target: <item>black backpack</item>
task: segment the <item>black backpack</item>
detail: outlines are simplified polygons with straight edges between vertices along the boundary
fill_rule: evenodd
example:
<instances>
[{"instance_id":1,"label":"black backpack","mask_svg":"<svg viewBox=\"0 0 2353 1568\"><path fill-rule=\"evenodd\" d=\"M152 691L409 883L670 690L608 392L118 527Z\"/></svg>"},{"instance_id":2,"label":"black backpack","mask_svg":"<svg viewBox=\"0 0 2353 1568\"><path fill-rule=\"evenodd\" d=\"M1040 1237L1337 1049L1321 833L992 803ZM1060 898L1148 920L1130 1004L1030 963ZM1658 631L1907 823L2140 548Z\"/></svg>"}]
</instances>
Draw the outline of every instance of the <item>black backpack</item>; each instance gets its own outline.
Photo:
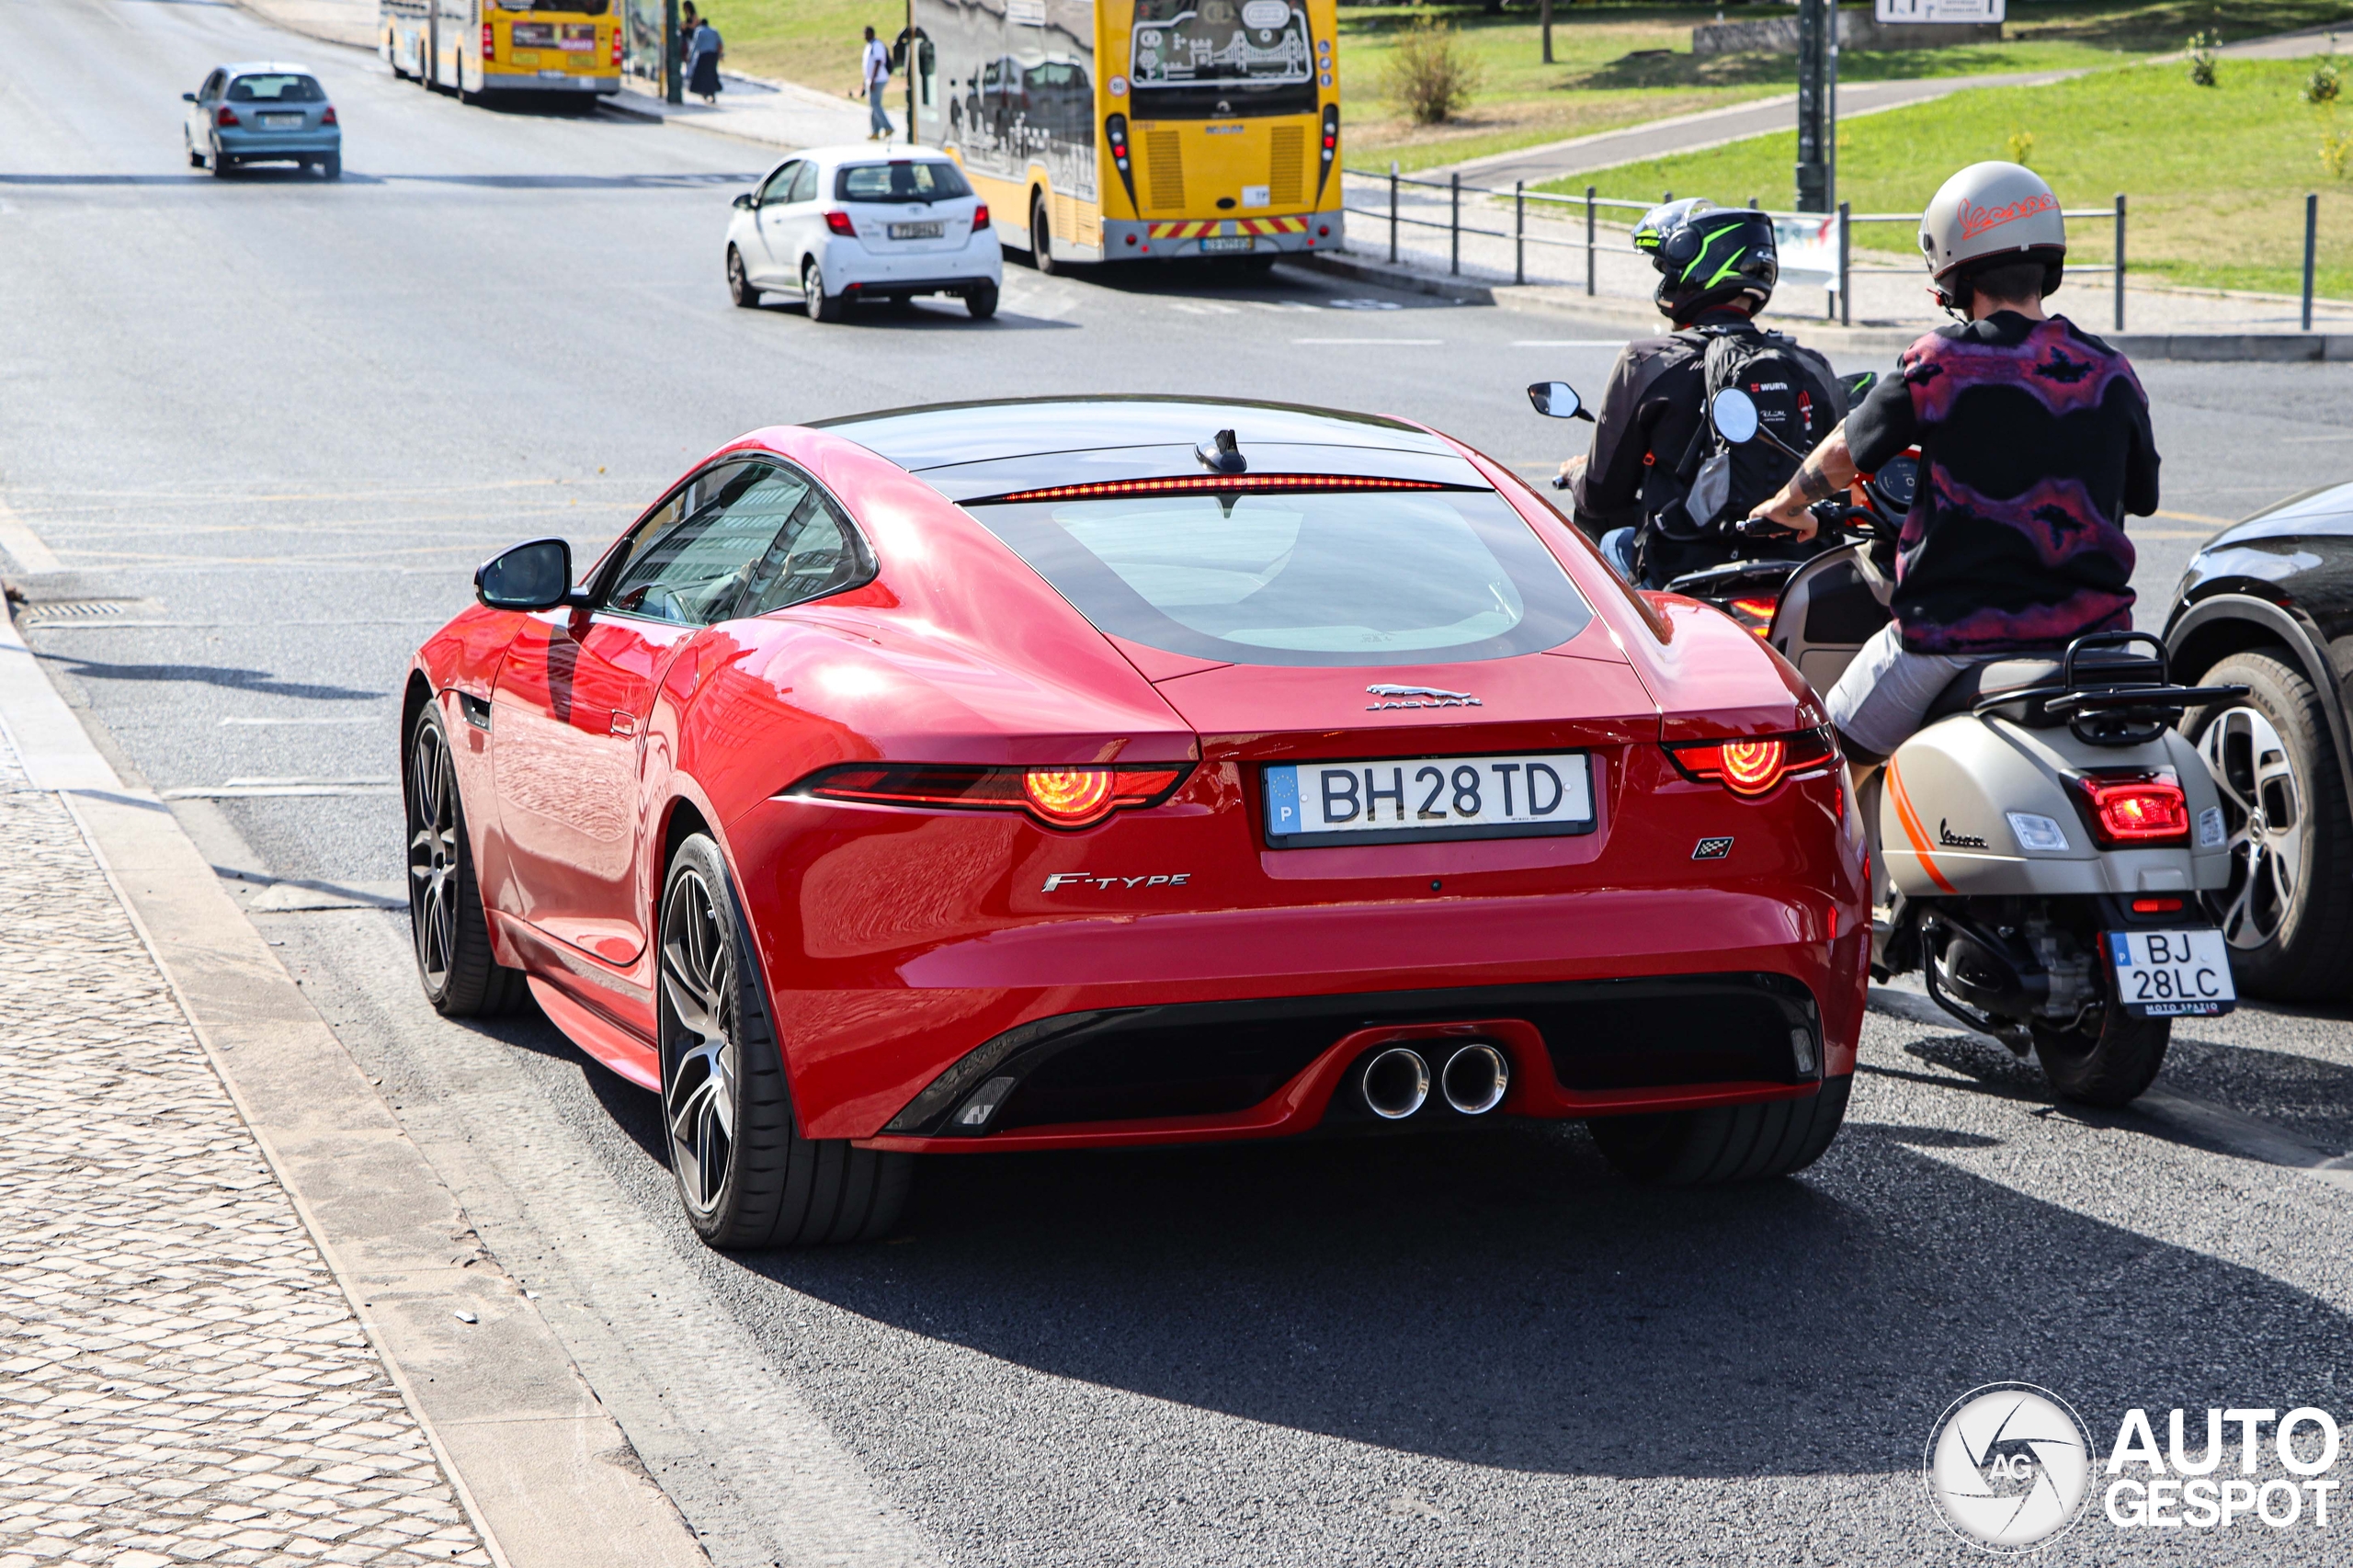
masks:
<instances>
[{"instance_id":1,"label":"black backpack","mask_svg":"<svg viewBox=\"0 0 2353 1568\"><path fill-rule=\"evenodd\" d=\"M1721 391L1738 386L1756 403L1761 426L1801 452L1810 452L1843 416L1819 371L1800 355L1795 341L1785 335L1747 328L1704 327L1677 335L1703 347L1703 397L1711 403ZM1798 460L1761 437L1736 447L1725 443L1704 420L1676 472L1684 494L1663 508L1655 520L1667 538L1687 541L1709 535L1744 517L1784 485L1798 469Z\"/></svg>"}]
</instances>

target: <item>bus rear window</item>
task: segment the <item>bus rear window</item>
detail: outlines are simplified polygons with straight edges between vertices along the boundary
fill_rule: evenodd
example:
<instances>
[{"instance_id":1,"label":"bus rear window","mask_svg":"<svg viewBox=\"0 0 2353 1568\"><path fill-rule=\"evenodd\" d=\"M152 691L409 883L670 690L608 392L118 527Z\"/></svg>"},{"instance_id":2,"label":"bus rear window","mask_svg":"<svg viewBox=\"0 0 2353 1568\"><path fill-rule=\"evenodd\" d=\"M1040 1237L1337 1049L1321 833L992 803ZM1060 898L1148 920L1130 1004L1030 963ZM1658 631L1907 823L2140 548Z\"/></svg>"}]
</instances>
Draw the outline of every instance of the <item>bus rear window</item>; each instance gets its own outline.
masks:
<instances>
[{"instance_id":1,"label":"bus rear window","mask_svg":"<svg viewBox=\"0 0 2353 1568\"><path fill-rule=\"evenodd\" d=\"M317 103L324 101L325 96L321 86L312 77L299 74L259 74L239 76L230 85L226 97L233 102Z\"/></svg>"},{"instance_id":2,"label":"bus rear window","mask_svg":"<svg viewBox=\"0 0 2353 1568\"><path fill-rule=\"evenodd\" d=\"M972 190L955 164L942 160L926 160L844 166L836 175L835 199L845 201L888 202L925 202L972 196Z\"/></svg>"},{"instance_id":3,"label":"bus rear window","mask_svg":"<svg viewBox=\"0 0 2353 1568\"><path fill-rule=\"evenodd\" d=\"M1138 117L1207 118L1314 112L1317 103L1313 48L1302 0L1135 0L1130 75L1139 96Z\"/></svg>"},{"instance_id":4,"label":"bus rear window","mask_svg":"<svg viewBox=\"0 0 2353 1568\"><path fill-rule=\"evenodd\" d=\"M1100 630L1159 649L1219 661L1264 665L1375 666L1495 659L1555 647L1582 631L1593 613L1566 574L1522 517L1494 492L1358 492L1244 494L1230 500L1204 494L973 506L971 511Z\"/></svg>"}]
</instances>

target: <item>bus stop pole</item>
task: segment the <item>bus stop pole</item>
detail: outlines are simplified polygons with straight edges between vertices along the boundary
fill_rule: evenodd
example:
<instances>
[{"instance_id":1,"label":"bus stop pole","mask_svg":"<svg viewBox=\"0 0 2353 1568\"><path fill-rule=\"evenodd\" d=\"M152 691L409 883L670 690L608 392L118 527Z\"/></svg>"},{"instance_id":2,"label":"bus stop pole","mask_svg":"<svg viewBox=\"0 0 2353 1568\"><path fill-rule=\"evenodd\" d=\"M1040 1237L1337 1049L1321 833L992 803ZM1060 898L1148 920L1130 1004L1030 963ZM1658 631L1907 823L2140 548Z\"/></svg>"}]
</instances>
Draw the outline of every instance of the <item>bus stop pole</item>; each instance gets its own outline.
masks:
<instances>
[{"instance_id":1,"label":"bus stop pole","mask_svg":"<svg viewBox=\"0 0 2353 1568\"><path fill-rule=\"evenodd\" d=\"M673 105L683 104L682 50L678 0L665 0L664 16L662 77L665 101Z\"/></svg>"}]
</instances>

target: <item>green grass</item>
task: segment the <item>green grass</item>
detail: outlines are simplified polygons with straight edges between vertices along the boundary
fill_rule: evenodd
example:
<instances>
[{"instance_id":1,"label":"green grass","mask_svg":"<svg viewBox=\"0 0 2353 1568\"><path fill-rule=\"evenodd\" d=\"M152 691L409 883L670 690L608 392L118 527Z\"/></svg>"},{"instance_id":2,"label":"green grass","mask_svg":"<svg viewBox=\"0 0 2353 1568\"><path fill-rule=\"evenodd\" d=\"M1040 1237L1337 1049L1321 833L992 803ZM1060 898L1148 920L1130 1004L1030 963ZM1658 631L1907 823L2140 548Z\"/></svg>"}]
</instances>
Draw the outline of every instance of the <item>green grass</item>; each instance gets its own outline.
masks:
<instances>
[{"instance_id":1,"label":"green grass","mask_svg":"<svg viewBox=\"0 0 2353 1568\"><path fill-rule=\"evenodd\" d=\"M1916 212L1954 168L1978 159L2009 157L2015 133L2034 137L2025 160L2045 176L2069 208L2106 207L2121 189L2130 202L2129 258L2132 269L2186 284L2290 293L2300 288L2304 195L2321 192L2318 290L2333 298L2353 297L2353 179L2328 174L2319 153L2327 127L2353 135L2353 103L2325 112L2302 101L2305 63L2224 60L2217 87L2198 88L2177 62L2121 67L2045 87L1981 90L1848 121L1839 131L1839 195L1860 212ZM1794 132L1577 176L1553 187L1580 193L1589 179L1607 196L1646 200L1667 189L1732 201L1757 193L1772 206L1789 201ZM2109 259L2110 225L2096 220L2075 224L2075 250L2085 261ZM1891 224L1858 230L1859 242L1908 252L1909 233Z\"/></svg>"}]
</instances>

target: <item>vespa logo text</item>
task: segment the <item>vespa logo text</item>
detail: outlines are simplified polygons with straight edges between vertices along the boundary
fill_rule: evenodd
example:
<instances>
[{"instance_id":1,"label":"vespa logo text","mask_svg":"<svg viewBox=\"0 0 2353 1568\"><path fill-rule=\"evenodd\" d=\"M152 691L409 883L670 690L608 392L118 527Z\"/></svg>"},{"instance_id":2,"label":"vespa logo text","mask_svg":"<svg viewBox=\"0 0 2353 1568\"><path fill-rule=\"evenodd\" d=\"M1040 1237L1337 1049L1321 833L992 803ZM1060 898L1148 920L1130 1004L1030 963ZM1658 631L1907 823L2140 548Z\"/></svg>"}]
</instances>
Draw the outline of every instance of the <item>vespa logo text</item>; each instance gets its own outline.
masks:
<instances>
[{"instance_id":1,"label":"vespa logo text","mask_svg":"<svg viewBox=\"0 0 2353 1568\"><path fill-rule=\"evenodd\" d=\"M2046 192L2024 197L2001 208L1963 204L1959 213L1963 239L1972 238L1995 227L2046 211L2058 211L2059 206L2056 197Z\"/></svg>"},{"instance_id":2,"label":"vespa logo text","mask_svg":"<svg viewBox=\"0 0 2353 1568\"><path fill-rule=\"evenodd\" d=\"M1395 709L1433 709L1483 705L1480 699L1469 694L1436 688L1377 683L1366 688L1368 693L1382 699L1368 706L1367 712Z\"/></svg>"},{"instance_id":3,"label":"vespa logo text","mask_svg":"<svg viewBox=\"0 0 2353 1568\"><path fill-rule=\"evenodd\" d=\"M1954 848L1984 849L1988 847L1987 842L1983 836L1954 833L1949 827L1948 820L1939 819L1939 841L1942 846Z\"/></svg>"}]
</instances>

